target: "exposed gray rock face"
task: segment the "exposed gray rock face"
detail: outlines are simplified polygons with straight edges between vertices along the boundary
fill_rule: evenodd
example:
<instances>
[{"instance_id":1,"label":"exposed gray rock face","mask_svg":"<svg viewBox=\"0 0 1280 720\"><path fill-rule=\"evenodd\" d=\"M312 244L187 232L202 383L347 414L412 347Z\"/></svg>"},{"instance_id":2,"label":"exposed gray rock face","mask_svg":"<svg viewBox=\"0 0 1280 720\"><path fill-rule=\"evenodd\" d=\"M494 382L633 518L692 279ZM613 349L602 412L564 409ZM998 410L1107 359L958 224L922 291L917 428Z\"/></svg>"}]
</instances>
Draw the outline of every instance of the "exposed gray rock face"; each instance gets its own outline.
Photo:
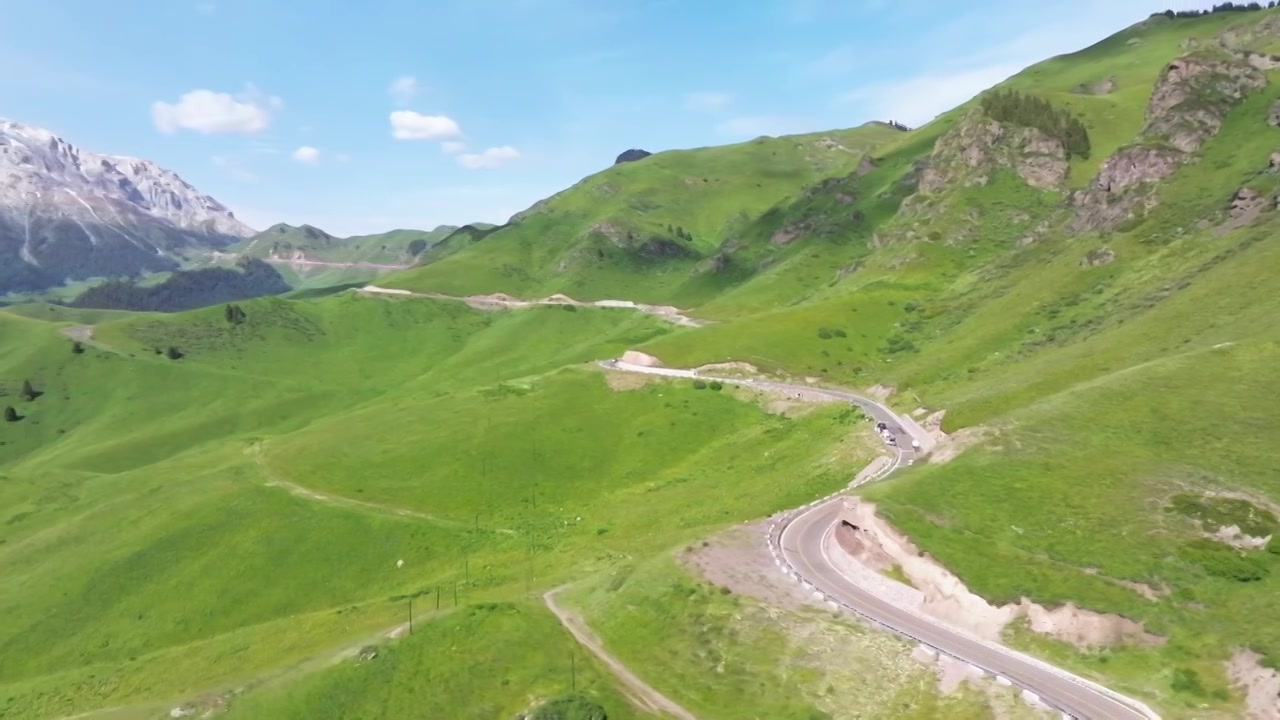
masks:
<instances>
[{"instance_id":1,"label":"exposed gray rock face","mask_svg":"<svg viewBox=\"0 0 1280 720\"><path fill-rule=\"evenodd\" d=\"M1166 66L1155 86L1146 111L1146 121L1139 143L1122 148L1105 161L1090 187L1072 194L1071 201L1078 211L1069 226L1075 231L1095 230L1112 227L1154 207L1157 201L1149 186L1172 175L1180 165L1193 160L1203 143L1217 134L1227 113L1248 95L1268 85L1266 76L1242 54L1235 54L1219 49L1197 51L1179 58ZM1280 118L1273 106L1272 118Z\"/></svg>"},{"instance_id":2,"label":"exposed gray rock face","mask_svg":"<svg viewBox=\"0 0 1280 720\"><path fill-rule=\"evenodd\" d=\"M102 276L132 276L144 272L176 269L185 256L220 248L255 233L222 204L183 181L179 176L144 159L97 154L77 147L46 130L0 119L0 292L38 290L71 280Z\"/></svg>"},{"instance_id":3,"label":"exposed gray rock face","mask_svg":"<svg viewBox=\"0 0 1280 720\"><path fill-rule=\"evenodd\" d=\"M1106 247L1102 247L1089 252L1085 257L1080 260L1079 265L1083 267L1094 267L1111 263L1115 260L1117 256L1114 251Z\"/></svg>"},{"instance_id":4,"label":"exposed gray rock face","mask_svg":"<svg viewBox=\"0 0 1280 720\"><path fill-rule=\"evenodd\" d=\"M984 185L989 181L991 173L997 169L1012 169L1028 184L1038 189L1049 190L1060 188L1067 176L1068 164L1064 148L1060 142L1035 129L1004 124L988 118L979 110L973 110L950 131L938 140L927 167L920 176L919 191L925 194L937 193L958 182L967 186Z\"/></svg>"},{"instance_id":5,"label":"exposed gray rock face","mask_svg":"<svg viewBox=\"0 0 1280 720\"><path fill-rule=\"evenodd\" d=\"M1227 112L1249 94L1266 86L1267 80L1263 72L1247 62L1230 55L1217 56L1201 54L1181 57L1168 65L1157 82L1146 111L1146 125L1143 134L1148 137L1165 137L1169 143L1185 153L1195 152L1205 140L1216 135Z\"/></svg>"}]
</instances>

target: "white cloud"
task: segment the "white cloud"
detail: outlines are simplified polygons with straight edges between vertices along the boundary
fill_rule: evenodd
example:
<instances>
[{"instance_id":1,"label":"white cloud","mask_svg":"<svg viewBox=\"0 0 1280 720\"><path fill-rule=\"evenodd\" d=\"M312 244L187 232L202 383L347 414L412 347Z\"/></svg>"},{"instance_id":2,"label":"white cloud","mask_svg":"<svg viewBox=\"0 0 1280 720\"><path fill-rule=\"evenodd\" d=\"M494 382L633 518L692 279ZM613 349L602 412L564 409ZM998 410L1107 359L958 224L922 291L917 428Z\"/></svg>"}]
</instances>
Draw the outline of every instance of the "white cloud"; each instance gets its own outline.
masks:
<instances>
[{"instance_id":1,"label":"white cloud","mask_svg":"<svg viewBox=\"0 0 1280 720\"><path fill-rule=\"evenodd\" d=\"M685 96L685 109L700 111L715 111L723 109L732 102L733 97L730 93L720 92L703 91L690 93Z\"/></svg>"},{"instance_id":2,"label":"white cloud","mask_svg":"<svg viewBox=\"0 0 1280 720\"><path fill-rule=\"evenodd\" d=\"M321 154L320 150L311 146L301 146L293 152L292 157L297 161L305 164L312 165L318 164Z\"/></svg>"},{"instance_id":3,"label":"white cloud","mask_svg":"<svg viewBox=\"0 0 1280 720\"><path fill-rule=\"evenodd\" d=\"M255 174L246 169L236 159L218 155L211 158L211 162L217 167L223 170L229 176L237 180L250 183L257 182L258 178Z\"/></svg>"},{"instance_id":4,"label":"white cloud","mask_svg":"<svg viewBox=\"0 0 1280 720\"><path fill-rule=\"evenodd\" d=\"M457 158L458 164L467 169L492 169L501 167L519 158L520 154L516 149L510 146L490 147L478 154L472 153L461 154Z\"/></svg>"},{"instance_id":5,"label":"white cloud","mask_svg":"<svg viewBox=\"0 0 1280 720\"><path fill-rule=\"evenodd\" d=\"M264 96L250 84L239 96L203 89L193 90L182 95L175 104L157 100L152 106L152 118L157 129L163 133L171 134L181 129L191 130L204 134L231 133L255 133L266 129L270 124L272 113L283 108L283 102L276 96Z\"/></svg>"},{"instance_id":6,"label":"white cloud","mask_svg":"<svg viewBox=\"0 0 1280 720\"><path fill-rule=\"evenodd\" d=\"M421 88L415 77L406 75L398 78L391 83L388 88L388 93L396 104L400 106L407 106L421 92Z\"/></svg>"},{"instance_id":7,"label":"white cloud","mask_svg":"<svg viewBox=\"0 0 1280 720\"><path fill-rule=\"evenodd\" d=\"M446 141L441 143L441 149L445 154L454 155L462 152L466 149L466 145L464 142L456 141Z\"/></svg>"},{"instance_id":8,"label":"white cloud","mask_svg":"<svg viewBox=\"0 0 1280 720\"><path fill-rule=\"evenodd\" d=\"M992 65L950 73L924 74L896 82L886 82L865 86L843 96L843 101L860 103L872 118L885 121L896 120L912 127L925 124L938 115L964 103L1023 69L1024 64L1013 63Z\"/></svg>"},{"instance_id":9,"label":"white cloud","mask_svg":"<svg viewBox=\"0 0 1280 720\"><path fill-rule=\"evenodd\" d=\"M820 124L813 120L800 117L764 115L760 116L745 116L730 119L717 125L716 132L721 135L736 139L750 139L761 136L780 136L814 131Z\"/></svg>"},{"instance_id":10,"label":"white cloud","mask_svg":"<svg viewBox=\"0 0 1280 720\"><path fill-rule=\"evenodd\" d=\"M460 138L462 134L458 123L449 117L441 115L424 115L408 110L391 111L389 118L392 129L392 136L399 140L451 140Z\"/></svg>"}]
</instances>

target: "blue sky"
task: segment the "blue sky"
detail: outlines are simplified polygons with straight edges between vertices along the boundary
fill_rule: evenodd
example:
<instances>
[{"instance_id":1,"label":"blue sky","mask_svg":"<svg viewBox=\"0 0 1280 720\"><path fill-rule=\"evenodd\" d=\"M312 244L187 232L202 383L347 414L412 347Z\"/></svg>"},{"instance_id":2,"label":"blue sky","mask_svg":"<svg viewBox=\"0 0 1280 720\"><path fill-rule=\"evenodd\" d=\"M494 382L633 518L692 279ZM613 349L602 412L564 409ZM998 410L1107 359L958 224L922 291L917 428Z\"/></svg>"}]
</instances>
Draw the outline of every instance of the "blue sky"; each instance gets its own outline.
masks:
<instances>
[{"instance_id":1,"label":"blue sky","mask_svg":"<svg viewBox=\"0 0 1280 720\"><path fill-rule=\"evenodd\" d=\"M278 221L313 224L340 235L480 220L496 222L610 164L618 153L631 147L658 150L742 141L756 136L854 126L876 118L918 125L1035 61L1084 47L1164 7L1202 7L1192 0L992 0L980 3L928 0L367 0L128 0L50 0L7 6L0 59L0 116L45 127L90 150L153 159L225 203L258 230Z\"/></svg>"}]
</instances>

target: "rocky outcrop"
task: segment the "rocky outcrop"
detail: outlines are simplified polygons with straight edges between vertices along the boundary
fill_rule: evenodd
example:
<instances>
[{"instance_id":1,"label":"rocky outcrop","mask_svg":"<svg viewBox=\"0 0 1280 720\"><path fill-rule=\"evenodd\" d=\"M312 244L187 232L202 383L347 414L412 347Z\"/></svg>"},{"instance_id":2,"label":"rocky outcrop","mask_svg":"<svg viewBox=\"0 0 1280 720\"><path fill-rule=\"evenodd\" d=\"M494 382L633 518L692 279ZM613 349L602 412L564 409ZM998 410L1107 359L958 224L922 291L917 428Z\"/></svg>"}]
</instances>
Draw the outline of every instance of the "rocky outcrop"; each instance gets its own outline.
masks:
<instances>
[{"instance_id":1,"label":"rocky outcrop","mask_svg":"<svg viewBox=\"0 0 1280 720\"><path fill-rule=\"evenodd\" d=\"M787 225L774 232L770 239L771 245L778 246L789 244L798 238L812 230L812 225L807 221L801 221L796 223Z\"/></svg>"},{"instance_id":2,"label":"rocky outcrop","mask_svg":"<svg viewBox=\"0 0 1280 720\"><path fill-rule=\"evenodd\" d=\"M1094 187L1107 193L1118 193L1135 186L1164 179L1173 174L1182 160L1179 154L1167 148L1156 146L1131 146L1122 149L1105 161L1093 183Z\"/></svg>"},{"instance_id":3,"label":"rocky outcrop","mask_svg":"<svg viewBox=\"0 0 1280 720\"><path fill-rule=\"evenodd\" d=\"M653 154L642 149L636 149L632 148L625 151L618 156L615 161L614 165L630 162L639 161Z\"/></svg>"},{"instance_id":4,"label":"rocky outcrop","mask_svg":"<svg viewBox=\"0 0 1280 720\"><path fill-rule=\"evenodd\" d=\"M1268 124L1274 127L1280 127L1280 100L1278 100L1269 107L1267 120Z\"/></svg>"},{"instance_id":5,"label":"rocky outcrop","mask_svg":"<svg viewBox=\"0 0 1280 720\"><path fill-rule=\"evenodd\" d=\"M1080 260L1079 265L1083 267L1095 267L1111 263L1117 258L1116 253L1108 247L1103 247L1091 251L1084 257Z\"/></svg>"},{"instance_id":6,"label":"rocky outcrop","mask_svg":"<svg viewBox=\"0 0 1280 720\"><path fill-rule=\"evenodd\" d=\"M1083 83L1072 89L1072 93L1088 95L1106 95L1114 92L1117 88L1117 84L1113 76L1110 76L1100 81L1093 83Z\"/></svg>"},{"instance_id":7,"label":"rocky outcrop","mask_svg":"<svg viewBox=\"0 0 1280 720\"><path fill-rule=\"evenodd\" d=\"M1268 198L1256 190L1248 187L1241 187L1233 194L1226 210L1227 218L1218 229L1220 233L1227 232L1252 224L1265 212L1275 209L1276 203L1276 198Z\"/></svg>"},{"instance_id":8,"label":"rocky outcrop","mask_svg":"<svg viewBox=\"0 0 1280 720\"><path fill-rule=\"evenodd\" d=\"M1066 154L1061 142L1033 128L1017 127L990 119L980 110L975 109L968 114L950 131L938 140L927 166L920 175L918 191L925 194L935 194L958 183L966 186L985 185L997 169L1011 169L1029 185L1042 190L1058 189L1065 182L1068 170Z\"/></svg>"},{"instance_id":9,"label":"rocky outcrop","mask_svg":"<svg viewBox=\"0 0 1280 720\"><path fill-rule=\"evenodd\" d=\"M872 157L868 155L864 155L860 160L855 170L855 175L860 177L870 173L878 166Z\"/></svg>"},{"instance_id":10,"label":"rocky outcrop","mask_svg":"<svg viewBox=\"0 0 1280 720\"><path fill-rule=\"evenodd\" d=\"M1088 188L1071 194L1071 202L1077 212L1069 225L1072 230L1078 232L1113 227L1154 206L1154 196L1140 191L1143 187L1171 176L1184 159L1182 153L1171 148L1139 145L1123 148L1104 162L1098 174Z\"/></svg>"},{"instance_id":11,"label":"rocky outcrop","mask_svg":"<svg viewBox=\"0 0 1280 720\"><path fill-rule=\"evenodd\" d=\"M1240 218L1251 215L1255 215L1267 205L1267 200L1256 190L1246 187L1241 187L1233 195L1228 208L1228 215L1233 218Z\"/></svg>"},{"instance_id":12,"label":"rocky outcrop","mask_svg":"<svg viewBox=\"0 0 1280 720\"><path fill-rule=\"evenodd\" d=\"M1071 203L1077 210L1069 228L1078 232L1112 227L1154 207L1157 201L1149 186L1172 175L1180 165L1192 160L1204 142L1217 134L1227 113L1251 93L1266 86L1266 76L1250 63L1224 50L1211 48L1197 50L1175 60L1165 68L1155 86L1146 111L1146 122L1138 143L1122 148L1105 161L1090 187L1072 194ZM1280 118L1274 107L1272 116Z\"/></svg>"},{"instance_id":13,"label":"rocky outcrop","mask_svg":"<svg viewBox=\"0 0 1280 720\"><path fill-rule=\"evenodd\" d=\"M1196 152L1204 141L1217 134L1227 112L1249 94L1266 86L1268 80L1261 70L1233 55L1202 52L1181 57L1167 66L1157 82L1147 108L1144 135L1149 138L1162 137L1173 146L1185 153Z\"/></svg>"}]
</instances>

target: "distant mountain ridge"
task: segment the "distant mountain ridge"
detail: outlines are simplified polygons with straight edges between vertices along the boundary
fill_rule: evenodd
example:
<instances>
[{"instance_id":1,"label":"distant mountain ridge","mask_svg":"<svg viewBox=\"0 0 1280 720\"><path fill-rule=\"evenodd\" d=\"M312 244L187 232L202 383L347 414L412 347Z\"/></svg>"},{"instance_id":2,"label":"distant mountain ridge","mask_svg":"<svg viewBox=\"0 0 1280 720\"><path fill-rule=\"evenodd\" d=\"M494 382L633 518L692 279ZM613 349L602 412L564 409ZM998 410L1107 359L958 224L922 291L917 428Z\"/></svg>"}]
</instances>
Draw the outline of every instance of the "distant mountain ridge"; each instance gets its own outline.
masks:
<instances>
[{"instance_id":1,"label":"distant mountain ridge","mask_svg":"<svg viewBox=\"0 0 1280 720\"><path fill-rule=\"evenodd\" d=\"M459 230L458 226L442 225L430 230L397 229L382 233L341 238L309 224L294 226L284 223L278 223L263 231L236 243L224 251L243 257L253 257L276 263L304 265L308 264L398 267L407 267L415 262L424 252Z\"/></svg>"},{"instance_id":2,"label":"distant mountain ridge","mask_svg":"<svg viewBox=\"0 0 1280 720\"><path fill-rule=\"evenodd\" d=\"M140 311L175 312L224 303L289 292L292 288L275 268L263 261L252 258L239 258L234 268L216 267L178 271L156 285L141 286L132 281L112 280L87 290L70 303L71 307Z\"/></svg>"},{"instance_id":3,"label":"distant mountain ridge","mask_svg":"<svg viewBox=\"0 0 1280 720\"><path fill-rule=\"evenodd\" d=\"M61 285L67 281L106 276L135 276L142 273L175 270L191 255L225 247L255 232L221 203L190 185L175 173L144 159L106 155L83 149L44 129L0 118L0 292L35 291Z\"/></svg>"}]
</instances>

